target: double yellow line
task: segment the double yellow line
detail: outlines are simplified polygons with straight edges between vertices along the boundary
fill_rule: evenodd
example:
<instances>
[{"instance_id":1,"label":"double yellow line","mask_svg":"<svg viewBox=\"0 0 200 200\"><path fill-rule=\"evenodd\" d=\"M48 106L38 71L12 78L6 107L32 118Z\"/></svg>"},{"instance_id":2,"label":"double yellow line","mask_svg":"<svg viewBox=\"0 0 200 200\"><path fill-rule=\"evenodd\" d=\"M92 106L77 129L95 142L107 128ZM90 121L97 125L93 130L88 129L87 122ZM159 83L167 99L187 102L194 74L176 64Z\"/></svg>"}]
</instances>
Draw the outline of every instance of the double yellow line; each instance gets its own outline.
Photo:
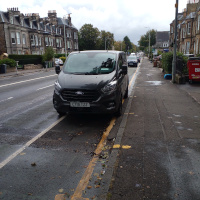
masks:
<instances>
[{"instance_id":1,"label":"double yellow line","mask_svg":"<svg viewBox=\"0 0 200 200\"><path fill-rule=\"evenodd\" d=\"M82 177L73 195L71 198L71 200L89 200L89 198L83 198L82 195L83 192L87 186L91 177L95 166L99 158L99 156L103 148L106 144L106 140L115 123L116 119L117 118L113 117L109 125L106 130L103 134L101 139L94 153L94 157L92 159L89 163L88 167L87 167L85 172ZM58 194L55 196L55 200L63 200L65 199L65 195L63 194ZM129 83L129 88L130 88L139 68L140 67L138 67L133 76L130 82ZM124 148L128 148L130 147L126 147Z\"/></svg>"}]
</instances>

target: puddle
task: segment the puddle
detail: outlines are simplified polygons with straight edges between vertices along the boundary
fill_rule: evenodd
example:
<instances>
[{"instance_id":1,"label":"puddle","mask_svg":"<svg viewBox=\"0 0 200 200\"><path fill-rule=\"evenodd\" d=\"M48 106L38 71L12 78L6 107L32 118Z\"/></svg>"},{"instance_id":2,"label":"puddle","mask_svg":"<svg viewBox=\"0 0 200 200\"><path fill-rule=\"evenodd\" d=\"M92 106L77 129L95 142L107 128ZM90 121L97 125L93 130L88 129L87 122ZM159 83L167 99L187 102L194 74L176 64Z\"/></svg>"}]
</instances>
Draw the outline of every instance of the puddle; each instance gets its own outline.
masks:
<instances>
[{"instance_id":1,"label":"puddle","mask_svg":"<svg viewBox=\"0 0 200 200\"><path fill-rule=\"evenodd\" d=\"M184 130L184 127L180 126L178 126L177 129L180 130Z\"/></svg>"},{"instance_id":2,"label":"puddle","mask_svg":"<svg viewBox=\"0 0 200 200\"><path fill-rule=\"evenodd\" d=\"M173 114L174 117L181 117L181 115L179 115Z\"/></svg>"},{"instance_id":3,"label":"puddle","mask_svg":"<svg viewBox=\"0 0 200 200\"><path fill-rule=\"evenodd\" d=\"M145 81L147 82L154 86L162 85L162 81Z\"/></svg>"}]
</instances>

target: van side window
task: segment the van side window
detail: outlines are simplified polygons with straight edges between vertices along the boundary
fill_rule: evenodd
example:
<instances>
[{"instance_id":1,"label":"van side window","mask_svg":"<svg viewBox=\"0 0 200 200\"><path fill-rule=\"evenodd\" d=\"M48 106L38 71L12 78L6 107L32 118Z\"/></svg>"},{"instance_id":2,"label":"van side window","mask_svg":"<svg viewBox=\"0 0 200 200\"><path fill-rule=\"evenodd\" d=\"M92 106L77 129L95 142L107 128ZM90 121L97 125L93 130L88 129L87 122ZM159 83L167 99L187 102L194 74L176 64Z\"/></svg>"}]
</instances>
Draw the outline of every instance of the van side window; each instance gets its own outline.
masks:
<instances>
[{"instance_id":1,"label":"van side window","mask_svg":"<svg viewBox=\"0 0 200 200\"><path fill-rule=\"evenodd\" d=\"M123 63L123 59L121 53L119 56L118 65L119 63L119 68L122 68Z\"/></svg>"}]
</instances>

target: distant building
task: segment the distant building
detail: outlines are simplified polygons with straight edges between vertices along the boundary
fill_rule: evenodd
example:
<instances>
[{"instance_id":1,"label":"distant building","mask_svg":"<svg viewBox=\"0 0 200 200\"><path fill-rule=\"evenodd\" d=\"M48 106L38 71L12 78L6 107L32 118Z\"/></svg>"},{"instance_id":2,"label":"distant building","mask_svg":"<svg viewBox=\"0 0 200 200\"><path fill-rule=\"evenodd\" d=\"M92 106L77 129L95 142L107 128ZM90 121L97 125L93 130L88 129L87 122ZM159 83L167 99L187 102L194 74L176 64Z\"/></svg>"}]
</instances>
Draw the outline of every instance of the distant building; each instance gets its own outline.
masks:
<instances>
[{"instance_id":1,"label":"distant building","mask_svg":"<svg viewBox=\"0 0 200 200\"><path fill-rule=\"evenodd\" d=\"M178 17L177 18L178 22L177 27L177 51L181 52L185 54L190 54L199 55L200 53L200 4L199 0L189 0L187 6L182 13L178 13ZM170 47L172 51L173 49L174 43L175 37L174 39L175 27L175 21L174 19L170 25Z\"/></svg>"},{"instance_id":2,"label":"distant building","mask_svg":"<svg viewBox=\"0 0 200 200\"><path fill-rule=\"evenodd\" d=\"M153 47L154 51L154 55L157 55L158 50L159 51L164 52L168 52L169 50L169 38L170 32L168 31L157 31L156 34L156 43Z\"/></svg>"},{"instance_id":3,"label":"distant building","mask_svg":"<svg viewBox=\"0 0 200 200\"><path fill-rule=\"evenodd\" d=\"M0 54L4 53L13 54L35 54L42 55L47 47L52 46L56 53L65 53L65 48L67 53L78 50L78 31L76 27L72 24L70 15L68 15L68 18L58 18L55 10L51 11L48 11L48 17L40 18L39 14L35 13L27 14L23 14L18 11L18 8L9 8L6 12L0 11Z\"/></svg>"}]
</instances>

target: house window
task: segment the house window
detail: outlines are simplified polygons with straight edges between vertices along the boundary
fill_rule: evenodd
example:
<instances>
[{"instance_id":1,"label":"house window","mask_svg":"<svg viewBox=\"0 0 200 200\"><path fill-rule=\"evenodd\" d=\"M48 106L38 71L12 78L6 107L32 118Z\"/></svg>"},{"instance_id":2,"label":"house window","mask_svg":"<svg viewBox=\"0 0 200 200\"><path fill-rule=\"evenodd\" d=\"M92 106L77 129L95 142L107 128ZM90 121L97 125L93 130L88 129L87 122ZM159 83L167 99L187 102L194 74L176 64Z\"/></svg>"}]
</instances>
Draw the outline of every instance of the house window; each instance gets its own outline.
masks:
<instances>
[{"instance_id":1,"label":"house window","mask_svg":"<svg viewBox=\"0 0 200 200\"><path fill-rule=\"evenodd\" d=\"M187 37L186 36L186 32L184 27L183 29L183 38Z\"/></svg>"},{"instance_id":2,"label":"house window","mask_svg":"<svg viewBox=\"0 0 200 200\"><path fill-rule=\"evenodd\" d=\"M196 54L198 54L198 45L199 41L197 37L196 48Z\"/></svg>"},{"instance_id":3,"label":"house window","mask_svg":"<svg viewBox=\"0 0 200 200\"><path fill-rule=\"evenodd\" d=\"M38 23L38 30L40 30L40 23Z\"/></svg>"},{"instance_id":4,"label":"house window","mask_svg":"<svg viewBox=\"0 0 200 200\"><path fill-rule=\"evenodd\" d=\"M173 33L173 26L171 26L171 33Z\"/></svg>"},{"instance_id":5,"label":"house window","mask_svg":"<svg viewBox=\"0 0 200 200\"><path fill-rule=\"evenodd\" d=\"M187 34L190 34L191 30L191 22L189 22L187 28Z\"/></svg>"},{"instance_id":6,"label":"house window","mask_svg":"<svg viewBox=\"0 0 200 200\"><path fill-rule=\"evenodd\" d=\"M20 33L18 32L16 32L17 44L18 44L22 43L20 41Z\"/></svg>"},{"instance_id":7,"label":"house window","mask_svg":"<svg viewBox=\"0 0 200 200\"><path fill-rule=\"evenodd\" d=\"M22 53L21 49L20 51L19 49L18 54L21 55Z\"/></svg>"},{"instance_id":8,"label":"house window","mask_svg":"<svg viewBox=\"0 0 200 200\"><path fill-rule=\"evenodd\" d=\"M38 38L36 34L35 36L35 41L37 47L38 45Z\"/></svg>"},{"instance_id":9,"label":"house window","mask_svg":"<svg viewBox=\"0 0 200 200\"><path fill-rule=\"evenodd\" d=\"M198 17L198 28L197 28L199 32L200 26L200 14Z\"/></svg>"},{"instance_id":10,"label":"house window","mask_svg":"<svg viewBox=\"0 0 200 200\"><path fill-rule=\"evenodd\" d=\"M13 50L13 54L17 54L17 51L15 50Z\"/></svg>"},{"instance_id":11,"label":"house window","mask_svg":"<svg viewBox=\"0 0 200 200\"><path fill-rule=\"evenodd\" d=\"M70 48L70 41L67 41L67 46L69 50Z\"/></svg>"},{"instance_id":12,"label":"house window","mask_svg":"<svg viewBox=\"0 0 200 200\"><path fill-rule=\"evenodd\" d=\"M10 23L13 24L14 24L14 20L12 15L10 18Z\"/></svg>"},{"instance_id":13,"label":"house window","mask_svg":"<svg viewBox=\"0 0 200 200\"><path fill-rule=\"evenodd\" d=\"M41 46L41 37L39 37L39 46Z\"/></svg>"},{"instance_id":14,"label":"house window","mask_svg":"<svg viewBox=\"0 0 200 200\"><path fill-rule=\"evenodd\" d=\"M189 54L190 46L190 42L187 42L186 45L186 54Z\"/></svg>"},{"instance_id":15,"label":"house window","mask_svg":"<svg viewBox=\"0 0 200 200\"><path fill-rule=\"evenodd\" d=\"M26 35L24 34L22 36L22 40L24 46L26 43Z\"/></svg>"},{"instance_id":16,"label":"house window","mask_svg":"<svg viewBox=\"0 0 200 200\"><path fill-rule=\"evenodd\" d=\"M61 34L61 27L60 29L60 36Z\"/></svg>"},{"instance_id":17,"label":"house window","mask_svg":"<svg viewBox=\"0 0 200 200\"><path fill-rule=\"evenodd\" d=\"M35 46L35 36L33 35L31 35L31 46Z\"/></svg>"},{"instance_id":18,"label":"house window","mask_svg":"<svg viewBox=\"0 0 200 200\"><path fill-rule=\"evenodd\" d=\"M48 37L45 37L45 46L48 46Z\"/></svg>"},{"instance_id":19,"label":"house window","mask_svg":"<svg viewBox=\"0 0 200 200\"><path fill-rule=\"evenodd\" d=\"M13 32L11 32L11 40L12 44L16 44L16 42L15 33Z\"/></svg>"},{"instance_id":20,"label":"house window","mask_svg":"<svg viewBox=\"0 0 200 200\"><path fill-rule=\"evenodd\" d=\"M30 28L34 27L33 26L32 21L30 21Z\"/></svg>"},{"instance_id":21,"label":"house window","mask_svg":"<svg viewBox=\"0 0 200 200\"><path fill-rule=\"evenodd\" d=\"M77 32L74 32L74 39L78 39L78 37Z\"/></svg>"}]
</instances>

